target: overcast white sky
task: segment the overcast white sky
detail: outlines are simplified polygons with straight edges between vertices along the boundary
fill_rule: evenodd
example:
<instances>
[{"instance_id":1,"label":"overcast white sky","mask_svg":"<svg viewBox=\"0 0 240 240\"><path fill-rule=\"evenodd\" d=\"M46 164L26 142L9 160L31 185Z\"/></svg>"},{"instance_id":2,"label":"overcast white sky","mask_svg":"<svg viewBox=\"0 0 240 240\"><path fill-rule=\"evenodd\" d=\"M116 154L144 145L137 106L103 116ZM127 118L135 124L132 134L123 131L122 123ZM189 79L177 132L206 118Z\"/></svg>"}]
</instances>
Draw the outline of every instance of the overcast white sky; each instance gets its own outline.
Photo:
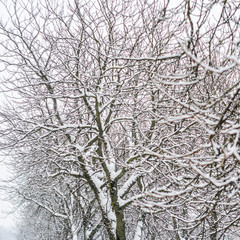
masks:
<instances>
[{"instance_id":1,"label":"overcast white sky","mask_svg":"<svg viewBox=\"0 0 240 240\"><path fill-rule=\"evenodd\" d=\"M13 209L13 207L10 202L5 198L7 198L4 190L2 189L1 191L1 189L5 184L3 181L7 179L9 176L9 174L4 163L5 162L0 162L0 201L0 225L1 225L8 228L12 228L14 225L14 219L13 214L10 214L10 213Z\"/></svg>"},{"instance_id":2,"label":"overcast white sky","mask_svg":"<svg viewBox=\"0 0 240 240\"><path fill-rule=\"evenodd\" d=\"M3 181L7 179L9 176L9 174L4 163L5 162L0 162L0 240L14 240L14 234L13 234L15 226L15 220L16 216L12 213L13 211L13 207L10 202L5 198L7 198L5 193L3 189L1 189L5 184Z\"/></svg>"},{"instance_id":3,"label":"overcast white sky","mask_svg":"<svg viewBox=\"0 0 240 240\"><path fill-rule=\"evenodd\" d=\"M16 217L10 212L13 212L13 207L9 201L8 202L7 197L3 188L6 183L2 182L11 176L7 170L5 163L0 156L0 240L14 240L14 239L11 233L13 230L15 226L15 219ZM6 21L6 13L4 7L2 6L2 2L6 1L4 0L0 0L0 16L1 20ZM4 98L2 94L0 94L0 105L4 104ZM0 78L6 73L1 72L0 74Z\"/></svg>"}]
</instances>

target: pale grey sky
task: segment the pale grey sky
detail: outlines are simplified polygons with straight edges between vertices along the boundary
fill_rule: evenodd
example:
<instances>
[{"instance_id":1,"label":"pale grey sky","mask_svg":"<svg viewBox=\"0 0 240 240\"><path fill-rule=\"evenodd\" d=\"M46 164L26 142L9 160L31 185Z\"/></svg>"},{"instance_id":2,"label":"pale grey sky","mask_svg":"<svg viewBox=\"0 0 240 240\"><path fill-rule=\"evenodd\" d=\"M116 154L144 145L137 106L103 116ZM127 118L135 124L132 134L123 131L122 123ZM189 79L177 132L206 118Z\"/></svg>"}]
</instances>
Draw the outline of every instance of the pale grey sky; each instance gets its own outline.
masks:
<instances>
[{"instance_id":1,"label":"pale grey sky","mask_svg":"<svg viewBox=\"0 0 240 240\"><path fill-rule=\"evenodd\" d=\"M4 190L3 191L3 187L6 183L2 181L5 180L10 176L5 164L5 160L4 162L1 156L0 159L0 240L11 240L15 239L11 237L9 231L12 230L15 225L14 221L14 217L13 214L8 214L13 211L13 207L10 202L9 203L6 199L7 197ZM5 1L0 1L0 18L1 20L6 22L7 20L7 16L5 8L3 6L3 2L7 2ZM0 96L0 105L4 104L4 97L1 93ZM0 78L7 73L0 72ZM0 69L0 70L4 69L3 68L1 64Z\"/></svg>"},{"instance_id":2,"label":"pale grey sky","mask_svg":"<svg viewBox=\"0 0 240 240\"><path fill-rule=\"evenodd\" d=\"M12 229L15 225L15 218L13 214L10 213L13 211L13 207L9 201L7 200L7 196L4 190L4 184L5 186L4 180L6 180L10 175L4 163L0 161L0 227L4 227L4 228L8 229ZM1 228L0 229L0 234L1 232ZM0 240L2 240L1 238L0 236ZM3 239L6 240L8 239Z\"/></svg>"},{"instance_id":3,"label":"pale grey sky","mask_svg":"<svg viewBox=\"0 0 240 240\"><path fill-rule=\"evenodd\" d=\"M16 240L16 237L15 239L13 232L12 234L11 229L5 228L1 226L0 227L0 240Z\"/></svg>"}]
</instances>

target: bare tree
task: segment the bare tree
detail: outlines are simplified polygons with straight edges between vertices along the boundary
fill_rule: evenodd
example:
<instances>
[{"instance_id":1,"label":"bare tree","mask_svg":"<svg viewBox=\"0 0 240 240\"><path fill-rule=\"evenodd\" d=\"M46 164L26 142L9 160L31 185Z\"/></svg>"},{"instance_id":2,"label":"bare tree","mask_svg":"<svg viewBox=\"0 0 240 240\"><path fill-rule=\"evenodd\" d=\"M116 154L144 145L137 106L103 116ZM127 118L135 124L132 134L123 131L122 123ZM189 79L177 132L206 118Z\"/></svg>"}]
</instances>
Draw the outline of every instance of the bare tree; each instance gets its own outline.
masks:
<instances>
[{"instance_id":1,"label":"bare tree","mask_svg":"<svg viewBox=\"0 0 240 240\"><path fill-rule=\"evenodd\" d=\"M16 174L15 180L18 185L15 190L25 201L41 209L42 219L46 220L52 218L58 225L58 218L65 222L66 236L73 239L109 239L114 240L137 239L224 239L227 234L238 236L239 218L238 190L239 180L239 85L238 73L239 67L239 38L237 30L239 26L239 6L233 1L195 1L185 0L174 6L171 1L70 1L64 4L46 0L27 3L23 1L13 1L5 7L9 15L9 21L0 25L3 40L1 45L5 50L0 59L5 66L6 78L2 80L2 89L8 94L9 104L0 111L3 124L1 134L1 149L11 155Z\"/></svg>"}]
</instances>

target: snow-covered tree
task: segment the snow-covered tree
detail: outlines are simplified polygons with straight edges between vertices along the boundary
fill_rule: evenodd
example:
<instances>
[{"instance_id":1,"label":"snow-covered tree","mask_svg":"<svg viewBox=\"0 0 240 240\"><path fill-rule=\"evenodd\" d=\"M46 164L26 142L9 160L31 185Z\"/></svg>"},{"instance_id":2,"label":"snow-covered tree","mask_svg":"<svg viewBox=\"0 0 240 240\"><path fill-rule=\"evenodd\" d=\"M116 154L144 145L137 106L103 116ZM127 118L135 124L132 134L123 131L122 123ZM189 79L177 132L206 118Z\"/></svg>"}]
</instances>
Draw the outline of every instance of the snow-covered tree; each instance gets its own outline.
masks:
<instances>
[{"instance_id":1,"label":"snow-covered tree","mask_svg":"<svg viewBox=\"0 0 240 240\"><path fill-rule=\"evenodd\" d=\"M56 233L73 240L108 239L112 240L139 239L221 239L238 236L239 220L239 102L239 38L238 34L239 20L239 5L234 1L196 1L184 0L177 3L170 1L115 0L58 2L46 1L12 1L4 4L9 16L8 21L2 21L0 25L3 52L1 58L6 76L1 81L2 89L7 96L8 104L0 110L2 122L1 149L11 157L15 175L14 191L25 203L26 214L38 214L39 218L32 218L32 224L22 225L27 232L36 231L39 223L45 238L55 239ZM52 232L48 232L49 226L58 225Z\"/></svg>"}]
</instances>

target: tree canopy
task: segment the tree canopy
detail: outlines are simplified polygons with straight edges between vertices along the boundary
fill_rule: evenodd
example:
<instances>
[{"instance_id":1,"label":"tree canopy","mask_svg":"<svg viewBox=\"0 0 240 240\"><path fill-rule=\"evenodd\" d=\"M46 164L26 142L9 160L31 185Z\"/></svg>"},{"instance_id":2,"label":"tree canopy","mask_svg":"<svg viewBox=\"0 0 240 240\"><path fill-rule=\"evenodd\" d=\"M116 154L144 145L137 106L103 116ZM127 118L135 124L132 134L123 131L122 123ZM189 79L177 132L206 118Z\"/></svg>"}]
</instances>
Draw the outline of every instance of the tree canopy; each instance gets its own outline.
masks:
<instances>
[{"instance_id":1,"label":"tree canopy","mask_svg":"<svg viewBox=\"0 0 240 240\"><path fill-rule=\"evenodd\" d=\"M1 125L0 146L3 153L9 156L14 173L11 191L18 203L22 203L23 214L19 235L20 239L124 240L209 239L238 239L240 234L239 228L240 132L239 28L240 14L240 4L233 0L200 1L192 0L173 1L169 0L92 0L84 1L72 0L66 1L42 0L22 1L13 0L1 3L9 19L0 23L1 49L0 59L3 69L1 88L8 101L0 110Z\"/></svg>"}]
</instances>

